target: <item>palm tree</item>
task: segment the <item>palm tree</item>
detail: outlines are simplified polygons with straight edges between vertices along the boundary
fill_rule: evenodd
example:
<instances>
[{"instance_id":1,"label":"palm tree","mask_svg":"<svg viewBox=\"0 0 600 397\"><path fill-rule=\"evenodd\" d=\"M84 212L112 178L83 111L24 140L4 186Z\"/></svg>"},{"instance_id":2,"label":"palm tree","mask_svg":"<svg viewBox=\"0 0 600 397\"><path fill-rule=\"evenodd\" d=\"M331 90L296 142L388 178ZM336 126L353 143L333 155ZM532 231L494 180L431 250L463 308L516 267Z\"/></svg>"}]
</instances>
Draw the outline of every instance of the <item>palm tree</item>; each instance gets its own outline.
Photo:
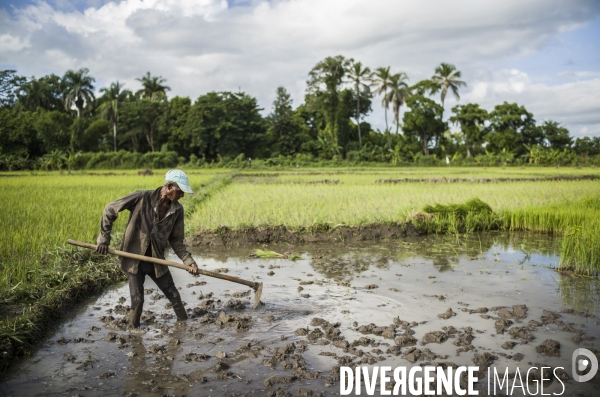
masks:
<instances>
[{"instance_id":1,"label":"palm tree","mask_svg":"<svg viewBox=\"0 0 600 397\"><path fill-rule=\"evenodd\" d=\"M47 84L41 79L36 79L33 77L28 81L20 86L19 99L27 109L34 111L39 107L46 108L50 108L52 101L52 94Z\"/></svg>"},{"instance_id":2,"label":"palm tree","mask_svg":"<svg viewBox=\"0 0 600 397\"><path fill-rule=\"evenodd\" d=\"M441 98L442 108L444 107L444 103L447 92L449 87L458 101L460 98L458 91L459 88L467 85L466 82L459 80L461 77L461 72L457 70L455 66L451 64L445 63L441 63L440 66L436 67L434 77L433 75L431 80L441 85Z\"/></svg>"},{"instance_id":3,"label":"palm tree","mask_svg":"<svg viewBox=\"0 0 600 397\"><path fill-rule=\"evenodd\" d=\"M131 94L129 90L125 90L121 89L125 86L117 81L116 83L111 83L110 87L100 89L100 92L105 94L100 98L101 104L98 108L102 117L104 117L110 121L113 127L114 137L114 151L117 152L117 127L119 112L119 105L123 103L130 94Z\"/></svg>"},{"instance_id":4,"label":"palm tree","mask_svg":"<svg viewBox=\"0 0 600 397\"><path fill-rule=\"evenodd\" d=\"M142 98L146 98L152 101L163 100L167 99L166 91L170 91L170 87L163 85L166 81L162 76L155 77L151 75L148 71L147 74L141 78L137 78L136 80L142 83L143 88L136 92L136 95Z\"/></svg>"},{"instance_id":5,"label":"palm tree","mask_svg":"<svg viewBox=\"0 0 600 397\"><path fill-rule=\"evenodd\" d=\"M394 120L396 124L396 134L398 134L399 125L399 121L400 107L404 104L406 99L410 96L410 91L409 87L407 83L409 77L403 72L395 74L390 77L390 91L387 95L387 102L391 103L394 114Z\"/></svg>"},{"instance_id":6,"label":"palm tree","mask_svg":"<svg viewBox=\"0 0 600 397\"><path fill-rule=\"evenodd\" d=\"M90 69L82 68L77 71L68 70L62 80L65 109L69 110L74 104L78 111L78 118L82 118L83 114L84 103L91 104L96 100L93 91L95 78L88 75Z\"/></svg>"},{"instance_id":7,"label":"palm tree","mask_svg":"<svg viewBox=\"0 0 600 397\"><path fill-rule=\"evenodd\" d=\"M373 83L376 87L376 94L383 94L382 104L384 108L385 116L386 128L386 132L388 143L388 149L391 149L391 140L389 132L387 117L387 109L389 106L389 102L387 96L387 91L390 87L391 80L390 67L378 67L374 73Z\"/></svg>"},{"instance_id":8,"label":"palm tree","mask_svg":"<svg viewBox=\"0 0 600 397\"><path fill-rule=\"evenodd\" d=\"M370 92L370 84L372 77L371 69L367 67L363 68L361 62L354 62L351 66L347 72L347 76L350 82L354 87L357 100L356 113L356 118L358 131L359 141L359 145L362 149L362 142L360 126L360 90L362 89L366 92Z\"/></svg>"}]
</instances>

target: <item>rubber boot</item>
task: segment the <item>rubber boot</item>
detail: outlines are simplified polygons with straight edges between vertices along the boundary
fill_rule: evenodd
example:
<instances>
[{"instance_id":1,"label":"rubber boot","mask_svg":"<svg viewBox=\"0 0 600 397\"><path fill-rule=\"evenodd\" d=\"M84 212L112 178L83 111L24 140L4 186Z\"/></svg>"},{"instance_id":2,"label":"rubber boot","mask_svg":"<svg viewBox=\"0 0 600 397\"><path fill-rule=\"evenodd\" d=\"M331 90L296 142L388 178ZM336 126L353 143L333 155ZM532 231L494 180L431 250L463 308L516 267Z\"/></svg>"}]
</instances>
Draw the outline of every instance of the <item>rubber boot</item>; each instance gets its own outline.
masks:
<instances>
[{"instance_id":1,"label":"rubber boot","mask_svg":"<svg viewBox=\"0 0 600 397\"><path fill-rule=\"evenodd\" d=\"M132 304L131 308L129 312L129 324L133 326L134 328L138 328L140 325L140 321L142 313L143 307L143 301L138 298L137 299L133 297L132 298Z\"/></svg>"},{"instance_id":2,"label":"rubber boot","mask_svg":"<svg viewBox=\"0 0 600 397\"><path fill-rule=\"evenodd\" d=\"M177 317L178 321L184 321L188 319L188 316L185 308L182 302L180 297L179 296L173 300L175 301L173 303L172 301L173 309Z\"/></svg>"}]
</instances>

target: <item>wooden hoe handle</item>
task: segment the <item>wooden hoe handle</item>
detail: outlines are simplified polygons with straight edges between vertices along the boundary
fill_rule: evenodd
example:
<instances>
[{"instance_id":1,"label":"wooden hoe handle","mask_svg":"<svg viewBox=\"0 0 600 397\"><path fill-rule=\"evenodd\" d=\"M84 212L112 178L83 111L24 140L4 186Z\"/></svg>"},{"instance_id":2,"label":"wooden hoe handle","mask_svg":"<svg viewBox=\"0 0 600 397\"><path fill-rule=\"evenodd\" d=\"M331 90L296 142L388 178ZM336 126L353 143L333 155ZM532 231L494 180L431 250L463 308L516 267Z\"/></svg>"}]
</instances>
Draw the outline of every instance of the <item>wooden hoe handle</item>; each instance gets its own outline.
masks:
<instances>
[{"instance_id":1,"label":"wooden hoe handle","mask_svg":"<svg viewBox=\"0 0 600 397\"><path fill-rule=\"evenodd\" d=\"M147 262L174 267L189 271L193 267L182 264L166 260L127 252L118 250L109 249L108 253L120 256ZM256 291L261 283L244 280L239 278L222 274L204 270L198 269L198 274L221 279L245 285L251 287ZM97 250L97 245L77 241L69 239L68 238L67 243L73 245L93 250Z\"/></svg>"}]
</instances>

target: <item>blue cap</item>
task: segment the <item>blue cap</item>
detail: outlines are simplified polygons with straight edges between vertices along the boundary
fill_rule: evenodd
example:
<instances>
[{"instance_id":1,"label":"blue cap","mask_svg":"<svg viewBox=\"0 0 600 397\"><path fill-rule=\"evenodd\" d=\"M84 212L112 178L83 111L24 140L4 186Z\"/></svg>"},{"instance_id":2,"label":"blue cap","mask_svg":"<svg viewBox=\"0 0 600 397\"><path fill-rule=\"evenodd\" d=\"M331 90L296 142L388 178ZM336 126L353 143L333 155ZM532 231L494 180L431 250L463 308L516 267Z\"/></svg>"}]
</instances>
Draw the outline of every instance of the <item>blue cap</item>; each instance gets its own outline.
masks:
<instances>
[{"instance_id":1,"label":"blue cap","mask_svg":"<svg viewBox=\"0 0 600 397\"><path fill-rule=\"evenodd\" d=\"M191 189L187 175L183 171L176 169L172 169L167 172L165 176L165 182L173 182L177 184L181 190L185 193L193 194L193 190Z\"/></svg>"}]
</instances>

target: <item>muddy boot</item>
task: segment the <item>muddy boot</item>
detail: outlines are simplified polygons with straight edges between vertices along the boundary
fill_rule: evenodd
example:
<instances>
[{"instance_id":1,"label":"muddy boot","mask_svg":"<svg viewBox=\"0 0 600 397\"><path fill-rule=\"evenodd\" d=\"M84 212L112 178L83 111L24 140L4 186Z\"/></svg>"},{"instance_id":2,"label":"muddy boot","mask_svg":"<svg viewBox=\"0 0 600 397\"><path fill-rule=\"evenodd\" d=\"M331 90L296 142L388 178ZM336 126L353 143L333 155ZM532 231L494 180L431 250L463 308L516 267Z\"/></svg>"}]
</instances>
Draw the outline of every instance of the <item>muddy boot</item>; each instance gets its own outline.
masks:
<instances>
[{"instance_id":1,"label":"muddy boot","mask_svg":"<svg viewBox=\"0 0 600 397\"><path fill-rule=\"evenodd\" d=\"M136 297L132 296L132 303L131 308L129 312L129 324L136 328L140 327L140 319L142 314L143 304L143 298Z\"/></svg>"},{"instance_id":2,"label":"muddy boot","mask_svg":"<svg viewBox=\"0 0 600 397\"><path fill-rule=\"evenodd\" d=\"M178 321L184 321L188 319L188 316L185 308L182 302L180 297L177 297L179 298L174 301L176 302L172 302L173 306L173 309L177 317Z\"/></svg>"}]
</instances>

